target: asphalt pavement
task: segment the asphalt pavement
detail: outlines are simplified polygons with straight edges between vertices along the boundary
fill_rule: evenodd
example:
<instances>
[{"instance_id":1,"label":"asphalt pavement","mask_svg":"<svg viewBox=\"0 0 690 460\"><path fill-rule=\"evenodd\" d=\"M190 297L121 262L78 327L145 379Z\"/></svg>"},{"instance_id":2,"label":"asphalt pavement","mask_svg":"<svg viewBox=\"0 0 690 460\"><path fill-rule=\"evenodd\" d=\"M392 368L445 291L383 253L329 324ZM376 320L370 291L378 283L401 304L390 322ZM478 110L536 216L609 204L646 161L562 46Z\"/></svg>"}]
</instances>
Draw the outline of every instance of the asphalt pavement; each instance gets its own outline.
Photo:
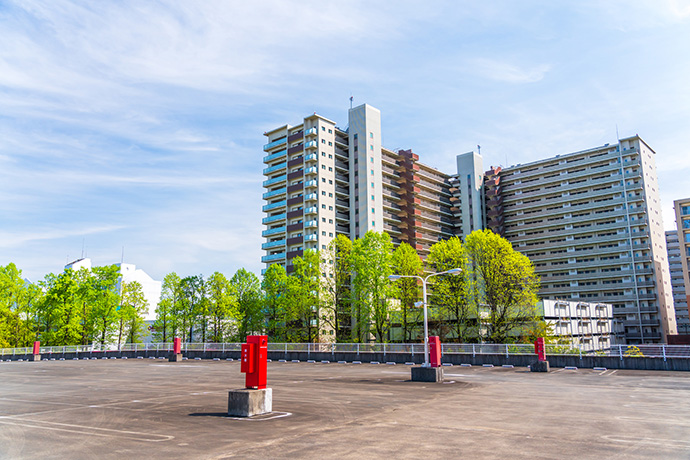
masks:
<instances>
[{"instance_id":1,"label":"asphalt pavement","mask_svg":"<svg viewBox=\"0 0 690 460\"><path fill-rule=\"evenodd\" d=\"M269 386L273 388L273 413L248 419L227 417L228 390L244 387L238 362L189 360L178 363L156 360L108 360L0 362L0 459L213 459L240 458L369 459L384 458L561 459L565 458L690 459L690 373L576 369L553 369L549 374L531 373L525 368L447 367L443 384L410 382L410 366L377 364L268 363Z\"/></svg>"}]
</instances>

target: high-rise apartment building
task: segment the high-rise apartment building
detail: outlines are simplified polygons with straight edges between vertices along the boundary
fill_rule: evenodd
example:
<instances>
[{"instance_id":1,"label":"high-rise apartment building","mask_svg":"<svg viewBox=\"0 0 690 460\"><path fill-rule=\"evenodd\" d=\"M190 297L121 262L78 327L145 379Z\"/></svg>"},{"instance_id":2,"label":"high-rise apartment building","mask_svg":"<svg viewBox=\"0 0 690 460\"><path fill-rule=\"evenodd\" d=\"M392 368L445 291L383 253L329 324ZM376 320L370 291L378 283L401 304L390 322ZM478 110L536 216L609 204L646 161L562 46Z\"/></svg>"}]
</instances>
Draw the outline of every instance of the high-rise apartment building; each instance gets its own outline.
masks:
<instances>
[{"instance_id":1,"label":"high-rise apartment building","mask_svg":"<svg viewBox=\"0 0 690 460\"><path fill-rule=\"evenodd\" d=\"M333 122L314 113L295 126L286 125L267 132L264 207L264 264L281 263L291 270L290 260L309 248L323 249L340 233L355 239L371 230L388 232L394 243L408 242L425 258L432 244L455 235L462 237L477 229L488 228L506 237L516 249L530 258L542 279L542 298L613 304L613 316L624 326L627 343L662 342L667 334L677 333L653 150L638 136L622 139L616 143L520 165L485 170L479 153L469 152L457 156L457 172L449 175L419 162L419 157L410 150L393 151L382 146L381 113L367 104L349 110L348 129L341 129Z\"/></svg>"},{"instance_id":2,"label":"high-rise apartment building","mask_svg":"<svg viewBox=\"0 0 690 460\"><path fill-rule=\"evenodd\" d=\"M676 316L679 323L679 333L684 334L690 334L690 313L688 309L690 306L690 198L687 198L674 201L674 206L676 222L676 230L667 233L667 240L671 241L669 248L669 261L672 279L674 298L676 305Z\"/></svg>"},{"instance_id":3,"label":"high-rise apartment building","mask_svg":"<svg viewBox=\"0 0 690 460\"><path fill-rule=\"evenodd\" d=\"M670 273L677 329L679 334L690 334L690 320L683 271L681 255L681 250L677 230L666 231L666 238Z\"/></svg>"},{"instance_id":4,"label":"high-rise apartment building","mask_svg":"<svg viewBox=\"0 0 690 460\"><path fill-rule=\"evenodd\" d=\"M515 249L529 257L542 280L541 297L548 298L613 304L613 316L622 321L628 343L664 341L666 334L676 334L675 319L653 150L638 135L613 144L505 168L492 168L485 176L485 222L487 227L507 238ZM465 171L458 171L458 177L476 171L476 167Z\"/></svg>"},{"instance_id":5,"label":"high-rise apartment building","mask_svg":"<svg viewBox=\"0 0 690 460\"><path fill-rule=\"evenodd\" d=\"M285 125L265 133L269 142L264 146L265 204L262 209L268 214L262 221L267 226L262 234L266 239L262 247L267 253L261 258L265 264L280 263L290 269L292 259L303 254L304 249L325 249L338 233L354 239L362 236L369 230L388 232L394 243L407 242L424 255L434 242L454 236L450 176L420 163L417 155L408 150L393 151L381 146L381 115L377 109L365 104L349 110L348 129L341 129L333 121L315 114L307 117L297 126Z\"/></svg>"}]
</instances>

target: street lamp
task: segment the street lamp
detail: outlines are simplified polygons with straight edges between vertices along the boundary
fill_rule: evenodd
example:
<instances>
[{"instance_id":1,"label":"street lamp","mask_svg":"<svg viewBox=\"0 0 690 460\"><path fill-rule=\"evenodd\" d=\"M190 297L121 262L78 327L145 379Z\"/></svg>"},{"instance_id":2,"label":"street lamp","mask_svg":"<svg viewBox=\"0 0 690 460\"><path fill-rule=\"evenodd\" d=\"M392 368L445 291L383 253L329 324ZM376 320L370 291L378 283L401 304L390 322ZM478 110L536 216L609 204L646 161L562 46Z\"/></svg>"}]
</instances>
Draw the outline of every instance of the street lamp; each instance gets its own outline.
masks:
<instances>
[{"instance_id":1,"label":"street lamp","mask_svg":"<svg viewBox=\"0 0 690 460\"><path fill-rule=\"evenodd\" d=\"M415 278L422 281L423 289L423 301L415 303L416 308L423 304L424 312L424 356L425 358L424 367L429 367L429 345L428 326L427 303L427 280L432 277L445 274L458 275L462 272L462 268L454 268L449 270L431 274L423 278L421 276L413 275L389 275L388 279L392 281L396 281L402 278Z\"/></svg>"}]
</instances>

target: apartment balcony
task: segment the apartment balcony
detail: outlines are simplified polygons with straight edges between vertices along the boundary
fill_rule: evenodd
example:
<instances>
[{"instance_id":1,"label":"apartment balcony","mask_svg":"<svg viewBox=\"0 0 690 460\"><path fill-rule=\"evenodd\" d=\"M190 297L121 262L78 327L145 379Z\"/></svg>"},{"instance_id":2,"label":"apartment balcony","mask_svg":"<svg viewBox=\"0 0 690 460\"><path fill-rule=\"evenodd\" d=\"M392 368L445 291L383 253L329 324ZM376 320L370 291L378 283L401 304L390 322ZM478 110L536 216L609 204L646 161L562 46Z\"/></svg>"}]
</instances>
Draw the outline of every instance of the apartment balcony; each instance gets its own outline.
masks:
<instances>
[{"instance_id":1,"label":"apartment balcony","mask_svg":"<svg viewBox=\"0 0 690 460\"><path fill-rule=\"evenodd\" d=\"M349 191L348 189L344 187L336 186L335 188L337 193L344 195L348 195L349 197Z\"/></svg>"},{"instance_id":2,"label":"apartment balcony","mask_svg":"<svg viewBox=\"0 0 690 460\"><path fill-rule=\"evenodd\" d=\"M285 194L287 190L284 186L283 188L282 188L267 192L262 195L263 199L267 199Z\"/></svg>"},{"instance_id":3,"label":"apartment balcony","mask_svg":"<svg viewBox=\"0 0 690 460\"><path fill-rule=\"evenodd\" d=\"M318 159L318 155L315 153L309 153L311 154L307 154L304 158L306 162L316 161Z\"/></svg>"},{"instance_id":4,"label":"apartment balcony","mask_svg":"<svg viewBox=\"0 0 690 460\"><path fill-rule=\"evenodd\" d=\"M318 221L316 220L312 220L308 221L304 224L304 228L316 228L318 225Z\"/></svg>"},{"instance_id":5,"label":"apartment balcony","mask_svg":"<svg viewBox=\"0 0 690 460\"><path fill-rule=\"evenodd\" d=\"M336 227L336 232L341 233L349 234L350 230L350 229L349 225L343 225L337 224Z\"/></svg>"},{"instance_id":6,"label":"apartment balcony","mask_svg":"<svg viewBox=\"0 0 690 460\"><path fill-rule=\"evenodd\" d=\"M318 181L314 179L307 181L304 184L305 188L310 188L317 187L318 183Z\"/></svg>"},{"instance_id":7,"label":"apartment balcony","mask_svg":"<svg viewBox=\"0 0 690 460\"><path fill-rule=\"evenodd\" d=\"M318 236L316 234L312 234L304 237L304 240L305 242L316 241L318 240Z\"/></svg>"},{"instance_id":8,"label":"apartment balcony","mask_svg":"<svg viewBox=\"0 0 690 460\"><path fill-rule=\"evenodd\" d=\"M304 132L304 136L307 137L313 136L317 135L318 131L316 127L313 127L305 131Z\"/></svg>"},{"instance_id":9,"label":"apartment balcony","mask_svg":"<svg viewBox=\"0 0 690 460\"><path fill-rule=\"evenodd\" d=\"M315 193L310 193L304 196L305 201L313 201L318 200L318 195Z\"/></svg>"},{"instance_id":10,"label":"apartment balcony","mask_svg":"<svg viewBox=\"0 0 690 460\"><path fill-rule=\"evenodd\" d=\"M283 170L287 167L286 163L283 162L276 165L269 167L268 167L263 170L263 174L266 175Z\"/></svg>"},{"instance_id":11,"label":"apartment balcony","mask_svg":"<svg viewBox=\"0 0 690 460\"><path fill-rule=\"evenodd\" d=\"M278 152L273 153L264 157L263 160L264 163L270 163L275 161L281 159L287 155L287 150L285 149Z\"/></svg>"},{"instance_id":12,"label":"apartment balcony","mask_svg":"<svg viewBox=\"0 0 690 460\"><path fill-rule=\"evenodd\" d=\"M287 138L282 138L266 144L264 145L263 150L266 151L270 150L276 147L287 143Z\"/></svg>"},{"instance_id":13,"label":"apartment balcony","mask_svg":"<svg viewBox=\"0 0 690 460\"><path fill-rule=\"evenodd\" d=\"M305 143L304 146L305 149L314 149L318 148L318 144L316 140L312 140Z\"/></svg>"},{"instance_id":14,"label":"apartment balcony","mask_svg":"<svg viewBox=\"0 0 690 460\"><path fill-rule=\"evenodd\" d=\"M282 227L279 227L262 231L262 236L265 237L282 234L286 232L286 227L284 226L280 226Z\"/></svg>"},{"instance_id":15,"label":"apartment balcony","mask_svg":"<svg viewBox=\"0 0 690 460\"><path fill-rule=\"evenodd\" d=\"M312 206L305 209L304 212L305 215L310 214L315 214L318 212L318 208L316 206Z\"/></svg>"},{"instance_id":16,"label":"apartment balcony","mask_svg":"<svg viewBox=\"0 0 690 460\"><path fill-rule=\"evenodd\" d=\"M267 224L278 221L283 220L287 217L285 213L281 213L281 214L266 217L262 219L262 224Z\"/></svg>"},{"instance_id":17,"label":"apartment balcony","mask_svg":"<svg viewBox=\"0 0 690 460\"><path fill-rule=\"evenodd\" d=\"M261 261L262 263L266 263L275 262L280 260L284 260L286 256L285 251L280 253L262 256Z\"/></svg>"},{"instance_id":18,"label":"apartment balcony","mask_svg":"<svg viewBox=\"0 0 690 460\"><path fill-rule=\"evenodd\" d=\"M305 175L310 175L317 174L318 170L319 169L315 166L312 166L305 169L304 172Z\"/></svg>"},{"instance_id":19,"label":"apartment balcony","mask_svg":"<svg viewBox=\"0 0 690 460\"><path fill-rule=\"evenodd\" d=\"M284 182L287 180L287 175L280 175L282 176L275 177L271 179L266 180L263 182L263 186L266 187Z\"/></svg>"},{"instance_id":20,"label":"apartment balcony","mask_svg":"<svg viewBox=\"0 0 690 460\"><path fill-rule=\"evenodd\" d=\"M265 205L262 207L262 211L267 212L269 211L278 209L286 206L286 200L282 200L277 202Z\"/></svg>"},{"instance_id":21,"label":"apartment balcony","mask_svg":"<svg viewBox=\"0 0 690 460\"><path fill-rule=\"evenodd\" d=\"M281 240L263 243L261 247L261 248L265 250L277 247L281 247L286 245L286 241L285 239L281 239Z\"/></svg>"}]
</instances>

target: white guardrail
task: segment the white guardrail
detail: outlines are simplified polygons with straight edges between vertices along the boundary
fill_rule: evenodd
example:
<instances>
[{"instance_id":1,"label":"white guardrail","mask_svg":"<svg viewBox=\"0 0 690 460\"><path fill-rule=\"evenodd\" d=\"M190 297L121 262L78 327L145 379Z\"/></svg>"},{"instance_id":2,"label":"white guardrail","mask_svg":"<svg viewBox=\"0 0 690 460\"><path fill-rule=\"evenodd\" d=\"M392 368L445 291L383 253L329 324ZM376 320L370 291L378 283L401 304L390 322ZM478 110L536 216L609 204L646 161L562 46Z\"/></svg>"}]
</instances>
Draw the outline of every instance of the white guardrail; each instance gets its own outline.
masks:
<instances>
[{"instance_id":1,"label":"white guardrail","mask_svg":"<svg viewBox=\"0 0 690 460\"><path fill-rule=\"evenodd\" d=\"M337 353L376 353L393 354L398 353L423 354L423 343L268 343L268 350L272 352ZM615 345L601 350L587 351L566 345L546 344L546 355L610 356L624 358L690 358L690 345ZM157 343L131 343L123 344L118 348L116 344L103 347L98 344L86 345L52 346L40 346L40 353L44 355L74 353L129 352L168 352L173 350L173 343ZM444 343L442 347L442 354L464 354L481 355L485 354L518 355L534 355L534 346L530 344L466 344ZM242 343L182 343L182 351L213 352L240 352ZM32 354L32 347L22 347L20 348L0 348L0 356Z\"/></svg>"}]
</instances>

